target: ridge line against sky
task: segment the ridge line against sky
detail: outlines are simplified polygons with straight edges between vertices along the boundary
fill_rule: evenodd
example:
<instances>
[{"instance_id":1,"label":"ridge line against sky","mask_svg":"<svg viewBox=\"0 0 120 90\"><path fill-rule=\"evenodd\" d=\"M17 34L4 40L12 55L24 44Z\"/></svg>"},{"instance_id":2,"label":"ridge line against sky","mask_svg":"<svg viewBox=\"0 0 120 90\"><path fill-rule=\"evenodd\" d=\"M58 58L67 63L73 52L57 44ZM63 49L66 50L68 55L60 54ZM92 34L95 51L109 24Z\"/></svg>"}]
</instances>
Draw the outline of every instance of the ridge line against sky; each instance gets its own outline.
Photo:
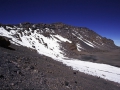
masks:
<instances>
[{"instance_id":1,"label":"ridge line against sky","mask_svg":"<svg viewBox=\"0 0 120 90\"><path fill-rule=\"evenodd\" d=\"M43 23L47 23L62 22L73 26L86 27L94 31L104 37L110 38L110 39L114 40L115 44L119 46L120 46L120 5L120 0L0 0L0 23L7 24L17 24L22 22L26 22L39 23L39 22Z\"/></svg>"}]
</instances>

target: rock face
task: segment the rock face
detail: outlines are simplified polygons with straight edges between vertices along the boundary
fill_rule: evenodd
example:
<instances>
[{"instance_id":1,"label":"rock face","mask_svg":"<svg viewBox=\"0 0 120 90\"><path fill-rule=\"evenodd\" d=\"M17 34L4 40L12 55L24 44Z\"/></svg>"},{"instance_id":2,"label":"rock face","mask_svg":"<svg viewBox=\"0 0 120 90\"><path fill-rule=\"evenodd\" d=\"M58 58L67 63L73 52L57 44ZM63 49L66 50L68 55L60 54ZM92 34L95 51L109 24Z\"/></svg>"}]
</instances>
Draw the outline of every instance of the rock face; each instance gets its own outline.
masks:
<instances>
[{"instance_id":1,"label":"rock face","mask_svg":"<svg viewBox=\"0 0 120 90\"><path fill-rule=\"evenodd\" d=\"M10 45L10 40L9 42L8 38L1 36L0 37L0 46L5 47L11 46Z\"/></svg>"}]
</instances>

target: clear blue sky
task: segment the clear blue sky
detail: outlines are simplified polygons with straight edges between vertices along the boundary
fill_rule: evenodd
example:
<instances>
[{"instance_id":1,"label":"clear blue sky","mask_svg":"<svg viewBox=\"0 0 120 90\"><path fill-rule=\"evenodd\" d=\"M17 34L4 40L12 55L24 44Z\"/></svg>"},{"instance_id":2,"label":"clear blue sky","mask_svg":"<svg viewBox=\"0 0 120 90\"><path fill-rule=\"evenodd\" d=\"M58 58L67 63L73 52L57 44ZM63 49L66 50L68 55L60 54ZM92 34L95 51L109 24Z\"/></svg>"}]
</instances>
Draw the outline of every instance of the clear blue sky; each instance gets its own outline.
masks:
<instances>
[{"instance_id":1,"label":"clear blue sky","mask_svg":"<svg viewBox=\"0 0 120 90\"><path fill-rule=\"evenodd\" d=\"M46 23L61 22L75 26L80 26L86 27L92 30L93 30L102 36L105 37L109 38L114 40L116 44L120 46L120 0L0 0L0 23L7 24L17 24L22 22L26 22L39 23L39 22Z\"/></svg>"}]
</instances>

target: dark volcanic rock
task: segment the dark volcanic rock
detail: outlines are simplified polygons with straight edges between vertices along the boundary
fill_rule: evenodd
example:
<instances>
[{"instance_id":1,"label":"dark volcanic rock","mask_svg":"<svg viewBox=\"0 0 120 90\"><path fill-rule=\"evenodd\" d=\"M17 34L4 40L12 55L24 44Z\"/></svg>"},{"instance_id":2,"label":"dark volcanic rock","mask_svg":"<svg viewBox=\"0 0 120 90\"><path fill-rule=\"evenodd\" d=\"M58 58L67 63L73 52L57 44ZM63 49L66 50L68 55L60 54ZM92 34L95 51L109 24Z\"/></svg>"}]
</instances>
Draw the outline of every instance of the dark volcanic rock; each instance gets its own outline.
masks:
<instances>
[{"instance_id":1,"label":"dark volcanic rock","mask_svg":"<svg viewBox=\"0 0 120 90\"><path fill-rule=\"evenodd\" d=\"M6 47L10 46L10 42L8 38L6 37L0 36L0 46L5 47Z\"/></svg>"}]
</instances>

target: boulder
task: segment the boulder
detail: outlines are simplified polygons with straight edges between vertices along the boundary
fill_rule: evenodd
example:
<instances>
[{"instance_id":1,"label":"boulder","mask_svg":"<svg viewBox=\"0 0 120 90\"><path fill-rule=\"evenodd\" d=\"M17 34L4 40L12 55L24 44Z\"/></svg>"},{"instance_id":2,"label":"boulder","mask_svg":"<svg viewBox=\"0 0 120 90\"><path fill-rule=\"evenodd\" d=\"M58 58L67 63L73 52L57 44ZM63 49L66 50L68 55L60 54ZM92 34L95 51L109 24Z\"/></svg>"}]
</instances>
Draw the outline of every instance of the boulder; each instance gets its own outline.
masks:
<instances>
[{"instance_id":1,"label":"boulder","mask_svg":"<svg viewBox=\"0 0 120 90\"><path fill-rule=\"evenodd\" d=\"M9 45L11 44L8 38L3 36L0 36L0 46L5 47L11 46Z\"/></svg>"}]
</instances>

